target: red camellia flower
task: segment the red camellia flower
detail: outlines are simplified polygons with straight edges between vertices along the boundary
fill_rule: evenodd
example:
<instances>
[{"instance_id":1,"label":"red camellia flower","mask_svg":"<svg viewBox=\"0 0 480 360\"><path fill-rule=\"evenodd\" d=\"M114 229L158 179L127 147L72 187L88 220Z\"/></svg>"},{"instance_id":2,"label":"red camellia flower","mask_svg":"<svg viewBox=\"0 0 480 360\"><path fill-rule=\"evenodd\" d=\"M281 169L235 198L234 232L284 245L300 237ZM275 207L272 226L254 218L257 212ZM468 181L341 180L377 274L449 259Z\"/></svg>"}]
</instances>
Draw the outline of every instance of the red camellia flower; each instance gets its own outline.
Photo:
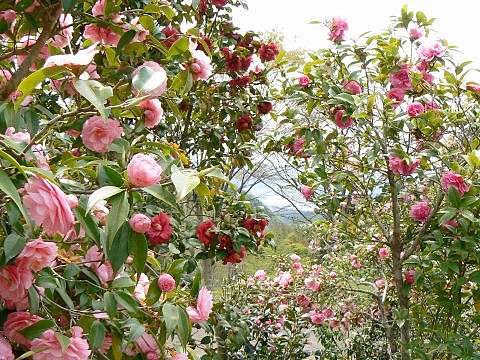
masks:
<instances>
[{"instance_id":1,"label":"red camellia flower","mask_svg":"<svg viewBox=\"0 0 480 360\"><path fill-rule=\"evenodd\" d=\"M267 101L263 101L265 102L262 102L257 105L258 111L262 114L267 114L272 111L273 107L272 103Z\"/></svg>"},{"instance_id":2,"label":"red camellia flower","mask_svg":"<svg viewBox=\"0 0 480 360\"><path fill-rule=\"evenodd\" d=\"M225 6L228 2L228 0L210 0L212 4L218 8L221 8Z\"/></svg>"},{"instance_id":3,"label":"red camellia flower","mask_svg":"<svg viewBox=\"0 0 480 360\"><path fill-rule=\"evenodd\" d=\"M274 61L275 57L279 54L279 49L277 44L272 42L269 43L261 45L259 51L259 56L262 62Z\"/></svg>"},{"instance_id":4,"label":"red camellia flower","mask_svg":"<svg viewBox=\"0 0 480 360\"><path fill-rule=\"evenodd\" d=\"M242 245L239 252L236 252L232 249L225 258L223 262L225 264L229 263L236 264L234 263L239 263L246 257L247 253L246 247Z\"/></svg>"},{"instance_id":5,"label":"red camellia flower","mask_svg":"<svg viewBox=\"0 0 480 360\"><path fill-rule=\"evenodd\" d=\"M480 93L480 84L475 83L471 82L470 82L466 84L467 91L468 90L476 93Z\"/></svg>"},{"instance_id":6,"label":"red camellia flower","mask_svg":"<svg viewBox=\"0 0 480 360\"><path fill-rule=\"evenodd\" d=\"M214 238L215 237L215 233L211 232L210 229L215 226L215 224L212 219L209 219L199 224L196 231L196 234L198 238L205 246L209 246Z\"/></svg>"},{"instance_id":7,"label":"red camellia flower","mask_svg":"<svg viewBox=\"0 0 480 360\"><path fill-rule=\"evenodd\" d=\"M231 237L228 235L223 234L219 236L219 248L222 249L228 249L233 247L231 246L233 246Z\"/></svg>"},{"instance_id":8,"label":"red camellia flower","mask_svg":"<svg viewBox=\"0 0 480 360\"><path fill-rule=\"evenodd\" d=\"M146 233L149 239L149 241L152 245L165 244L169 242L172 235L173 231L171 224L171 219L169 215L165 212L161 212L157 215L151 219L151 225L150 230Z\"/></svg>"},{"instance_id":9,"label":"red camellia flower","mask_svg":"<svg viewBox=\"0 0 480 360\"><path fill-rule=\"evenodd\" d=\"M342 109L340 109L336 111L335 116L335 122L338 127L342 129L346 129L350 127L353 123L353 118L349 117L351 116L346 116L345 118L345 111Z\"/></svg>"},{"instance_id":10,"label":"red camellia flower","mask_svg":"<svg viewBox=\"0 0 480 360\"><path fill-rule=\"evenodd\" d=\"M447 171L449 172L444 173L441 180L441 184L443 191L448 192L448 191L450 187L454 187L459 192L460 196L461 196L465 195L463 194L469 191L470 187L468 184L466 184L462 176L452 171Z\"/></svg>"},{"instance_id":11,"label":"red camellia flower","mask_svg":"<svg viewBox=\"0 0 480 360\"><path fill-rule=\"evenodd\" d=\"M415 270L411 269L409 270L407 270L404 275L405 281L408 285L412 285L414 283L415 279Z\"/></svg>"},{"instance_id":12,"label":"red camellia flower","mask_svg":"<svg viewBox=\"0 0 480 360\"><path fill-rule=\"evenodd\" d=\"M250 76L247 75L245 76L240 77L230 80L229 84L231 88L240 87L246 87L251 81L252 80Z\"/></svg>"},{"instance_id":13,"label":"red camellia flower","mask_svg":"<svg viewBox=\"0 0 480 360\"><path fill-rule=\"evenodd\" d=\"M253 121L251 116L248 114L243 114L238 118L236 123L236 127L239 132L247 131L252 129L252 125Z\"/></svg>"},{"instance_id":14,"label":"red camellia flower","mask_svg":"<svg viewBox=\"0 0 480 360\"><path fill-rule=\"evenodd\" d=\"M160 31L164 34L165 38L162 42L162 43L165 47L169 48L179 39L181 35L179 31L175 28L170 25L164 28Z\"/></svg>"},{"instance_id":15,"label":"red camellia flower","mask_svg":"<svg viewBox=\"0 0 480 360\"><path fill-rule=\"evenodd\" d=\"M393 107L399 106L398 105L402 102L403 102L405 94L405 90L401 88L392 88L387 94L387 98L393 101L394 102Z\"/></svg>"},{"instance_id":16,"label":"red camellia flower","mask_svg":"<svg viewBox=\"0 0 480 360\"><path fill-rule=\"evenodd\" d=\"M263 237L264 236L264 232L268 224L269 223L267 219L255 219L251 217L250 217L244 220L243 226L253 234L259 237Z\"/></svg>"},{"instance_id":17,"label":"red camellia flower","mask_svg":"<svg viewBox=\"0 0 480 360\"><path fill-rule=\"evenodd\" d=\"M252 56L243 57L231 52L228 48L223 48L222 51L225 57L227 70L231 72L235 72L246 71L250 66L252 62Z\"/></svg>"}]
</instances>

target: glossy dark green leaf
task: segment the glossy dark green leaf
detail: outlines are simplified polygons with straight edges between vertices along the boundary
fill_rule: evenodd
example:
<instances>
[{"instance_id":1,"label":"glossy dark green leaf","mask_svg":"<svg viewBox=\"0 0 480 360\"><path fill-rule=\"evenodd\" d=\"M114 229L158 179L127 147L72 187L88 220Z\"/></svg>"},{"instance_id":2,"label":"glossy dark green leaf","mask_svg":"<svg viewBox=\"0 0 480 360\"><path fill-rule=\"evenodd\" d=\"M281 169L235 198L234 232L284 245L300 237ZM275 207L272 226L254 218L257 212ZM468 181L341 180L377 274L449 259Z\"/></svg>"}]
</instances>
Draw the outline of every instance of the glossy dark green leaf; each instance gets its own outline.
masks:
<instances>
[{"instance_id":1,"label":"glossy dark green leaf","mask_svg":"<svg viewBox=\"0 0 480 360\"><path fill-rule=\"evenodd\" d=\"M26 338L31 340L38 337L45 331L48 329L53 328L55 325L54 321L51 320L43 319L30 326L27 327L19 331L18 332Z\"/></svg>"},{"instance_id":2,"label":"glossy dark green leaf","mask_svg":"<svg viewBox=\"0 0 480 360\"><path fill-rule=\"evenodd\" d=\"M103 344L105 337L106 329L102 322L98 320L97 320L95 321L94 321L90 328L89 333L89 341L92 348L95 349L100 348Z\"/></svg>"},{"instance_id":3,"label":"glossy dark green leaf","mask_svg":"<svg viewBox=\"0 0 480 360\"><path fill-rule=\"evenodd\" d=\"M147 258L148 247L148 243L146 238L144 234L140 234L133 231L129 239L129 252L133 257L133 264L135 269L137 273L142 273L144 270Z\"/></svg>"},{"instance_id":4,"label":"glossy dark green leaf","mask_svg":"<svg viewBox=\"0 0 480 360\"><path fill-rule=\"evenodd\" d=\"M128 256L128 245L133 232L128 222L124 222L122 226L116 234L109 249L108 253L108 257L111 263L112 267L115 272L119 270L123 265Z\"/></svg>"}]
</instances>

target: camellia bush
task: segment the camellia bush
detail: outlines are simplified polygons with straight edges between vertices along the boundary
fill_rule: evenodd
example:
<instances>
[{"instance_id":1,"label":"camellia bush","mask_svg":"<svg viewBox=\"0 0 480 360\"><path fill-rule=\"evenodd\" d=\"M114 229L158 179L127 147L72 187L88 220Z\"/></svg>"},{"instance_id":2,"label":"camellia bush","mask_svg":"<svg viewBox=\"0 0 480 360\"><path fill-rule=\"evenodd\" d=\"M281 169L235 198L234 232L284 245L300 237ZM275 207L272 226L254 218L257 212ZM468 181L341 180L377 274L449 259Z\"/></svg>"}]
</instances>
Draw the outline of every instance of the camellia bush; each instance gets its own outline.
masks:
<instances>
[{"instance_id":1,"label":"camellia bush","mask_svg":"<svg viewBox=\"0 0 480 360\"><path fill-rule=\"evenodd\" d=\"M215 332L212 292L202 285L201 266L203 262L237 263L271 238L265 231L269 221L240 195L229 180L237 169L247 166L264 116L272 110L267 73L278 65L275 60L280 51L276 43L264 42L252 31L241 35L231 22L232 7L245 4L236 0L165 1L78 0L20 0L0 3L0 256L0 358L5 359L63 360L110 359L178 359L196 358L197 339L192 336L192 327L202 327Z\"/></svg>"},{"instance_id":2,"label":"camellia bush","mask_svg":"<svg viewBox=\"0 0 480 360\"><path fill-rule=\"evenodd\" d=\"M328 22L332 46L310 54L303 68L298 69L298 78L285 80L284 95L291 106L277 117L283 122L277 134L272 134L265 146L266 151L286 154L295 171L301 169L297 181L299 192L316 206L320 218L308 232L320 264L326 265L338 274L336 287L331 288L331 296L342 299L346 293L354 294L358 304L372 303L375 309L374 317L381 325L386 352L373 358L407 359L414 358L479 358L479 261L478 252L480 199L478 195L480 157L479 84L467 81L475 76L467 70L469 63L455 63L453 47L429 31L433 21L421 12L414 13L405 8L386 31L376 34L369 33L354 41L348 41L348 22L337 17Z\"/></svg>"}]
</instances>

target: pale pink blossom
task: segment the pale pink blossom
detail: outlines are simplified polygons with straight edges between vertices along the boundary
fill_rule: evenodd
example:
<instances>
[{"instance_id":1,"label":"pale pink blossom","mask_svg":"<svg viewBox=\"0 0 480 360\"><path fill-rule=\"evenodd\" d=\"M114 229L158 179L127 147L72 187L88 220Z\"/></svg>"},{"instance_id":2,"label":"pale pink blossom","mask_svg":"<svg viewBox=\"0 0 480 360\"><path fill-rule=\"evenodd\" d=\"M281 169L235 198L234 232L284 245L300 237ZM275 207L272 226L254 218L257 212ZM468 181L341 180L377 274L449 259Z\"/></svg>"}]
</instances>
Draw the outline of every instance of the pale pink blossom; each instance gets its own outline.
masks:
<instances>
[{"instance_id":1,"label":"pale pink blossom","mask_svg":"<svg viewBox=\"0 0 480 360\"><path fill-rule=\"evenodd\" d=\"M20 300L25 298L27 294L26 292L28 288L32 285L33 281L33 276L31 270L23 266L19 266L15 264L11 264L0 268L0 298L6 301L18 302Z\"/></svg>"},{"instance_id":2,"label":"pale pink blossom","mask_svg":"<svg viewBox=\"0 0 480 360\"><path fill-rule=\"evenodd\" d=\"M32 325L42 319L42 318L36 315L32 314L28 312L19 311L8 314L7 318L3 325L4 333L5 335L10 341L18 344L28 348L31 346L31 341L22 335L18 332Z\"/></svg>"},{"instance_id":3,"label":"pale pink blossom","mask_svg":"<svg viewBox=\"0 0 480 360\"><path fill-rule=\"evenodd\" d=\"M110 262L106 260L106 262L100 265L95 271L100 281L103 286L106 286L108 282L112 281L114 279L114 275L112 266Z\"/></svg>"},{"instance_id":4,"label":"pale pink blossom","mask_svg":"<svg viewBox=\"0 0 480 360\"><path fill-rule=\"evenodd\" d=\"M5 136L7 137L14 142L23 143L29 144L31 140L30 134L27 132L16 132L14 127L9 127L6 129Z\"/></svg>"},{"instance_id":5,"label":"pale pink blossom","mask_svg":"<svg viewBox=\"0 0 480 360\"><path fill-rule=\"evenodd\" d=\"M294 253L290 255L290 259L294 262L298 262L301 261L301 257L296 254L294 254Z\"/></svg>"},{"instance_id":6,"label":"pale pink blossom","mask_svg":"<svg viewBox=\"0 0 480 360\"><path fill-rule=\"evenodd\" d=\"M0 11L0 20L5 20L6 22L10 24L15 22L16 18L16 13L14 10L8 9L9 10Z\"/></svg>"},{"instance_id":7,"label":"pale pink blossom","mask_svg":"<svg viewBox=\"0 0 480 360\"><path fill-rule=\"evenodd\" d=\"M147 216L146 215L137 213L138 214L135 214L130 218L129 223L131 227L135 232L140 233L145 233L150 230L151 224L151 219Z\"/></svg>"},{"instance_id":8,"label":"pale pink blossom","mask_svg":"<svg viewBox=\"0 0 480 360\"><path fill-rule=\"evenodd\" d=\"M87 340L83 336L83 329L75 325L72 329L72 336L70 339L68 347L64 350L54 331L50 329L46 330L41 336L32 340L32 345L31 350L36 352L32 357L33 360L88 360L91 353Z\"/></svg>"},{"instance_id":9,"label":"pale pink blossom","mask_svg":"<svg viewBox=\"0 0 480 360\"><path fill-rule=\"evenodd\" d=\"M139 17L136 17L131 20L130 24L133 26L136 31L136 33L132 41L137 42L144 42L147 38L149 34L149 30L145 29L140 23L139 21Z\"/></svg>"},{"instance_id":10,"label":"pale pink blossom","mask_svg":"<svg viewBox=\"0 0 480 360\"><path fill-rule=\"evenodd\" d=\"M265 271L263 270L257 270L254 275L255 280L262 282L266 280L267 276Z\"/></svg>"},{"instance_id":11,"label":"pale pink blossom","mask_svg":"<svg viewBox=\"0 0 480 360\"><path fill-rule=\"evenodd\" d=\"M307 277L304 281L305 287L310 290L315 292L319 290L321 285L319 281L311 277Z\"/></svg>"},{"instance_id":12,"label":"pale pink blossom","mask_svg":"<svg viewBox=\"0 0 480 360\"><path fill-rule=\"evenodd\" d=\"M388 257L389 256L389 252L387 248L385 247L383 247L379 249L378 253L379 257L383 259Z\"/></svg>"},{"instance_id":13,"label":"pale pink blossom","mask_svg":"<svg viewBox=\"0 0 480 360\"><path fill-rule=\"evenodd\" d=\"M106 5L107 0L99 0L93 5L92 10L92 15L95 17L102 17L105 15L105 11Z\"/></svg>"},{"instance_id":14,"label":"pale pink blossom","mask_svg":"<svg viewBox=\"0 0 480 360\"><path fill-rule=\"evenodd\" d=\"M133 156L129 163L127 167L127 171L129 182L133 185L137 187L145 187L153 185L159 182L163 171L162 167L158 164L152 156L138 153Z\"/></svg>"},{"instance_id":15,"label":"pale pink blossom","mask_svg":"<svg viewBox=\"0 0 480 360\"><path fill-rule=\"evenodd\" d=\"M312 187L305 185L302 184L300 187L300 190L303 196L307 201L311 200L312 197L314 193L314 191Z\"/></svg>"},{"instance_id":16,"label":"pale pink blossom","mask_svg":"<svg viewBox=\"0 0 480 360\"><path fill-rule=\"evenodd\" d=\"M420 46L418 50L418 55L420 59L429 62L433 60L435 58L439 58L443 56L446 50L446 46L445 48L439 41L436 41L432 42L426 42L421 45Z\"/></svg>"},{"instance_id":17,"label":"pale pink blossom","mask_svg":"<svg viewBox=\"0 0 480 360\"><path fill-rule=\"evenodd\" d=\"M163 109L161 103L159 99L148 99L139 103L139 107L144 110L144 117L145 127L150 129L153 128L159 124L161 119L163 115Z\"/></svg>"},{"instance_id":18,"label":"pale pink blossom","mask_svg":"<svg viewBox=\"0 0 480 360\"><path fill-rule=\"evenodd\" d=\"M73 18L71 14L61 14L58 21L59 22L60 32L56 34L53 38L53 42L55 46L59 48L63 48L67 46L70 42L72 38L73 32Z\"/></svg>"},{"instance_id":19,"label":"pale pink blossom","mask_svg":"<svg viewBox=\"0 0 480 360\"><path fill-rule=\"evenodd\" d=\"M81 135L84 145L89 149L100 153L104 153L108 151L108 147L114 140L119 138L122 136L123 130L122 126L117 120L105 119L99 116L92 116L84 123Z\"/></svg>"},{"instance_id":20,"label":"pale pink blossom","mask_svg":"<svg viewBox=\"0 0 480 360\"><path fill-rule=\"evenodd\" d=\"M454 187L462 197L466 192L468 192L470 188L470 187L464 180L462 176L452 171L448 171L443 174L441 180L441 184L443 191L448 192L448 191L450 187Z\"/></svg>"},{"instance_id":21,"label":"pale pink blossom","mask_svg":"<svg viewBox=\"0 0 480 360\"><path fill-rule=\"evenodd\" d=\"M65 197L67 197L67 201L71 209L75 209L78 205L79 201L77 197L73 194L70 194Z\"/></svg>"},{"instance_id":22,"label":"pale pink blossom","mask_svg":"<svg viewBox=\"0 0 480 360\"><path fill-rule=\"evenodd\" d=\"M2 334L0 332L0 360L13 360L15 359L15 355L13 353L12 348L8 341L4 338Z\"/></svg>"},{"instance_id":23,"label":"pale pink blossom","mask_svg":"<svg viewBox=\"0 0 480 360\"><path fill-rule=\"evenodd\" d=\"M193 63L190 66L191 72L192 70L194 80L208 80L212 73L212 69L211 60L203 51L199 50L192 50Z\"/></svg>"},{"instance_id":24,"label":"pale pink blossom","mask_svg":"<svg viewBox=\"0 0 480 360\"><path fill-rule=\"evenodd\" d=\"M424 35L424 33L422 29L417 27L418 26L412 26L409 30L409 36L412 41L415 40L417 40L423 37Z\"/></svg>"},{"instance_id":25,"label":"pale pink blossom","mask_svg":"<svg viewBox=\"0 0 480 360\"><path fill-rule=\"evenodd\" d=\"M420 201L413 205L410 210L410 217L415 220L421 222L425 222L428 218L430 215L432 210L427 201Z\"/></svg>"},{"instance_id":26,"label":"pale pink blossom","mask_svg":"<svg viewBox=\"0 0 480 360\"><path fill-rule=\"evenodd\" d=\"M377 288L380 289L384 288L385 284L385 280L382 278L375 280L375 282L374 283Z\"/></svg>"},{"instance_id":27,"label":"pale pink blossom","mask_svg":"<svg viewBox=\"0 0 480 360\"><path fill-rule=\"evenodd\" d=\"M134 295L135 297L138 301L143 302L146 300L146 294L148 293L149 285L150 287L150 282L146 274L142 273L141 273L138 279L137 285L135 287L134 291Z\"/></svg>"},{"instance_id":28,"label":"pale pink blossom","mask_svg":"<svg viewBox=\"0 0 480 360\"><path fill-rule=\"evenodd\" d=\"M176 287L176 281L170 274L164 273L159 276L158 283L158 285L161 291L164 292L169 292L175 289Z\"/></svg>"},{"instance_id":29,"label":"pale pink blossom","mask_svg":"<svg viewBox=\"0 0 480 360\"><path fill-rule=\"evenodd\" d=\"M292 268L298 273L296 274L303 274L304 270L302 264L299 262L295 262L292 264Z\"/></svg>"},{"instance_id":30,"label":"pale pink blossom","mask_svg":"<svg viewBox=\"0 0 480 360\"><path fill-rule=\"evenodd\" d=\"M213 298L211 293L206 287L202 287L199 292L197 300L196 308L190 306L186 309L190 319L193 322L199 323L200 322L207 321L212 310L213 304Z\"/></svg>"},{"instance_id":31,"label":"pale pink blossom","mask_svg":"<svg viewBox=\"0 0 480 360\"><path fill-rule=\"evenodd\" d=\"M98 26L95 24L86 24L83 35L86 39L90 39L91 41L95 43L99 42L103 44L108 45L117 46L121 36L114 31L110 28L106 27Z\"/></svg>"},{"instance_id":32,"label":"pale pink blossom","mask_svg":"<svg viewBox=\"0 0 480 360\"><path fill-rule=\"evenodd\" d=\"M345 19L338 17L334 17L331 21L329 25L330 32L329 34L329 38L330 40L338 43L339 42L343 41L345 36L345 31L348 30L348 24Z\"/></svg>"},{"instance_id":33,"label":"pale pink blossom","mask_svg":"<svg viewBox=\"0 0 480 360\"><path fill-rule=\"evenodd\" d=\"M335 271L331 271L329 274L329 276L333 279L335 279L337 277L337 273Z\"/></svg>"},{"instance_id":34,"label":"pale pink blossom","mask_svg":"<svg viewBox=\"0 0 480 360\"><path fill-rule=\"evenodd\" d=\"M25 194L23 197L23 202L31 217L37 225L41 225L47 235L52 235L56 233L64 235L70 231L75 221L74 217L65 194L59 187L45 179L36 176L29 179L27 184L24 185Z\"/></svg>"},{"instance_id":35,"label":"pale pink blossom","mask_svg":"<svg viewBox=\"0 0 480 360\"><path fill-rule=\"evenodd\" d=\"M160 360L161 351L155 339L150 333L144 332L140 337L135 340L135 343L142 353L146 355L147 360Z\"/></svg>"},{"instance_id":36,"label":"pale pink blossom","mask_svg":"<svg viewBox=\"0 0 480 360\"><path fill-rule=\"evenodd\" d=\"M40 239L36 239L28 242L18 257L17 260L21 265L35 272L39 271L46 267L50 266L57 257L58 247L54 242L47 242Z\"/></svg>"}]
</instances>

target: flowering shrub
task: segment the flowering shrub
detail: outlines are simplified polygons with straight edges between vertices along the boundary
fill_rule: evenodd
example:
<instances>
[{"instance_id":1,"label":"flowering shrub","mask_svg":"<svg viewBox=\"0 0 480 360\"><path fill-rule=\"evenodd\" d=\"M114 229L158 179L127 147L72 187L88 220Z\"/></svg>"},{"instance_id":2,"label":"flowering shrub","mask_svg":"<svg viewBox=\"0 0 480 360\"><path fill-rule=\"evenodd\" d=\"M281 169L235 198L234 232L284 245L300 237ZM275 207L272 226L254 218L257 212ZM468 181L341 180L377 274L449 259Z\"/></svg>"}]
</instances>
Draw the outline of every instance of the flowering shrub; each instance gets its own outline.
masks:
<instances>
[{"instance_id":1,"label":"flowering shrub","mask_svg":"<svg viewBox=\"0 0 480 360\"><path fill-rule=\"evenodd\" d=\"M297 175L298 191L315 206L320 219L310 231L311 247L316 249L320 264L334 269L342 286L358 293L356 303L371 302L381 325L379 329L388 345L386 352L389 358L471 358L479 352L477 336L472 331L478 322L479 276L480 264L475 254L479 212L478 183L479 152L478 85L466 82L468 62L457 65L446 41L429 32L433 21L421 12L413 13L405 7L389 29L378 34L368 34L352 42L348 40L348 22L338 17L327 23L332 46L311 54L303 67L298 69L298 78L287 81L283 92L289 102L288 110L278 116L282 126L266 141L265 150L286 153ZM344 297L344 291L338 288L333 291L337 297Z\"/></svg>"},{"instance_id":2,"label":"flowering shrub","mask_svg":"<svg viewBox=\"0 0 480 360\"><path fill-rule=\"evenodd\" d=\"M195 341L191 335L193 326L205 326L212 314L212 292L201 284L200 265L205 261L241 262L248 252L253 252L271 237L265 232L269 221L259 213L237 192L229 177L237 170L250 164L250 149L256 144L256 132L261 128L262 116L272 111L267 74L280 50L276 43L264 43L253 33L240 34L231 22L230 11L242 1L85 1L4 1L0 6L0 188L0 242L2 246L0 261L0 353L3 358L64 359L184 359L194 355ZM202 224L208 217L208 229Z\"/></svg>"}]
</instances>

